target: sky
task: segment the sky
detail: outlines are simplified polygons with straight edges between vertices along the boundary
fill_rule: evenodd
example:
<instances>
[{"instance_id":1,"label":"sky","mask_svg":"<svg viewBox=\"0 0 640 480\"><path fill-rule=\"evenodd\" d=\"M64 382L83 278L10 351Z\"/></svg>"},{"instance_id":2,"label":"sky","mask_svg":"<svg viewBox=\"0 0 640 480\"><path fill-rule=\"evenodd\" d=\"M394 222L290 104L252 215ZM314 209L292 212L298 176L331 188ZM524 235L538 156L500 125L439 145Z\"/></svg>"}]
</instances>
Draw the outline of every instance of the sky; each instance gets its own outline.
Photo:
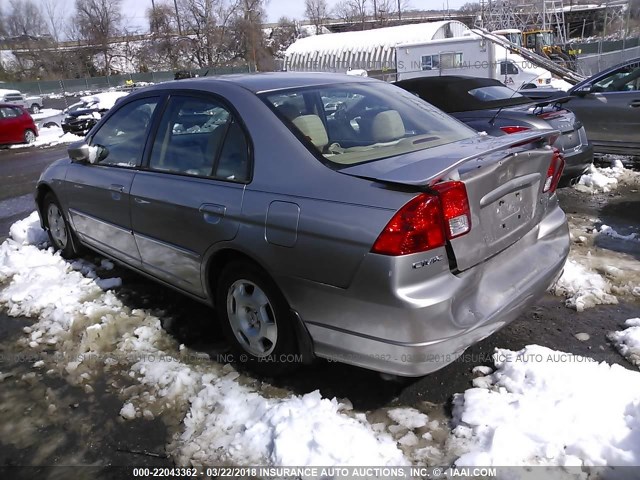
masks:
<instances>
[{"instance_id":1,"label":"sky","mask_svg":"<svg viewBox=\"0 0 640 480\"><path fill-rule=\"evenodd\" d=\"M280 17L285 16L296 19L304 20L304 0L270 0L266 8L269 22L276 22ZM146 15L146 11L151 7L151 0L123 0L123 11L125 15L129 20L129 25L132 30L138 29L141 33L148 31L148 23ZM410 8L423 9L441 9L446 8L447 0L409 0ZM75 0L60 0L64 12L72 11ZM449 0L449 8L457 8L470 0ZM338 0L326 0L331 8L340 1ZM166 2L173 3L172 0L156 0L157 3Z\"/></svg>"}]
</instances>

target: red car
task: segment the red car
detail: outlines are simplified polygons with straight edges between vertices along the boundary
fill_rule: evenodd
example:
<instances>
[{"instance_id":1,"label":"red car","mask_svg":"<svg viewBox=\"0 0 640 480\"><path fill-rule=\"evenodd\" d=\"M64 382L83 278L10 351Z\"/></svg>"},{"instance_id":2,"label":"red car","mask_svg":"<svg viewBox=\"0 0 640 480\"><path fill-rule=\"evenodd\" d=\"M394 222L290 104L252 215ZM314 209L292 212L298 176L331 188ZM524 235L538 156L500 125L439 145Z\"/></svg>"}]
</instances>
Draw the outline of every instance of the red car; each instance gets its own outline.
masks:
<instances>
[{"instance_id":1,"label":"red car","mask_svg":"<svg viewBox=\"0 0 640 480\"><path fill-rule=\"evenodd\" d=\"M38 135L37 127L29 113L22 107L16 105L6 104L0 104L0 145L27 143L33 143Z\"/></svg>"}]
</instances>

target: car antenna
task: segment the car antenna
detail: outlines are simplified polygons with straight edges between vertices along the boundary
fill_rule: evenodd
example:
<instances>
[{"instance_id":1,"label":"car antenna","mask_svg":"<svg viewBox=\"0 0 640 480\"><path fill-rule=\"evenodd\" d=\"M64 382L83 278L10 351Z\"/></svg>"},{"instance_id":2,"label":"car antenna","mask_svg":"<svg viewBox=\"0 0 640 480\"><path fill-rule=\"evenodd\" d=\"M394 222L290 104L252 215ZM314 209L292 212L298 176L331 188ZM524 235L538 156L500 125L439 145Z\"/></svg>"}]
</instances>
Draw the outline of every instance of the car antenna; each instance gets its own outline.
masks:
<instances>
[{"instance_id":1,"label":"car antenna","mask_svg":"<svg viewBox=\"0 0 640 480\"><path fill-rule=\"evenodd\" d=\"M494 115L489 122L490 125L493 126L495 121L503 108L504 108L504 104L503 106L499 107L498 111ZM511 99L514 95L518 93L518 90L522 88L525 84L524 80L520 87L516 90L514 90L512 94L507 100Z\"/></svg>"}]
</instances>

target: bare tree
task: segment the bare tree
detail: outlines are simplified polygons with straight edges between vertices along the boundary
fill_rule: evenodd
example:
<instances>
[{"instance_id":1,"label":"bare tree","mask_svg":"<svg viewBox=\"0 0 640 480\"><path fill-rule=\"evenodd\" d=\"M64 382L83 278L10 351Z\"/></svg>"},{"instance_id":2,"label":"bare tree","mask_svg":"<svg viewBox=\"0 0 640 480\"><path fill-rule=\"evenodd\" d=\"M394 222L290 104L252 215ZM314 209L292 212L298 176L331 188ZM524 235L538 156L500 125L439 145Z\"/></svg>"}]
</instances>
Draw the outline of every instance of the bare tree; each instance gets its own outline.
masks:
<instances>
[{"instance_id":1,"label":"bare tree","mask_svg":"<svg viewBox=\"0 0 640 480\"><path fill-rule=\"evenodd\" d=\"M233 20L230 45L232 46L237 58L241 58L256 70L269 70L273 69L273 58L266 46L266 40L263 29L264 19L266 15L264 9L264 0L240 0L238 10Z\"/></svg>"},{"instance_id":2,"label":"bare tree","mask_svg":"<svg viewBox=\"0 0 640 480\"><path fill-rule=\"evenodd\" d=\"M360 23L363 30L367 15L367 0L342 0L334 6L333 14L338 18L347 23L351 24Z\"/></svg>"},{"instance_id":3,"label":"bare tree","mask_svg":"<svg viewBox=\"0 0 640 480\"><path fill-rule=\"evenodd\" d=\"M10 0L11 11L6 17L6 27L8 35L14 37L41 37L50 34L43 14L40 10L36 3L31 0Z\"/></svg>"},{"instance_id":4,"label":"bare tree","mask_svg":"<svg viewBox=\"0 0 640 480\"><path fill-rule=\"evenodd\" d=\"M298 29L296 23L287 17L282 16L279 20L277 25L272 29L269 40L269 47L271 50L272 54L276 59L280 59L284 58L284 52L289 46L297 40L298 36Z\"/></svg>"},{"instance_id":5,"label":"bare tree","mask_svg":"<svg viewBox=\"0 0 640 480\"><path fill-rule=\"evenodd\" d=\"M215 13L215 4L214 0L182 0L179 4L179 14L181 18L183 32L188 36L183 40L192 41L192 59L196 62L199 67L205 67L213 64L215 44L215 32L217 20Z\"/></svg>"},{"instance_id":6,"label":"bare tree","mask_svg":"<svg viewBox=\"0 0 640 480\"><path fill-rule=\"evenodd\" d=\"M111 59L109 43L111 38L121 33L122 14L121 7L121 0L76 0L76 14L75 19L78 25L78 30L82 38L92 45L97 46L103 57L104 65L104 72L107 76L111 74Z\"/></svg>"},{"instance_id":7,"label":"bare tree","mask_svg":"<svg viewBox=\"0 0 640 480\"><path fill-rule=\"evenodd\" d=\"M58 7L55 0L44 0L42 3L42 9L49 32L55 42L59 42L64 31L65 25L65 19L57 10Z\"/></svg>"},{"instance_id":8,"label":"bare tree","mask_svg":"<svg viewBox=\"0 0 640 480\"><path fill-rule=\"evenodd\" d=\"M326 0L305 0L305 15L308 20L314 25L316 30L316 34L321 34L321 26L325 23L329 16L329 8Z\"/></svg>"},{"instance_id":9,"label":"bare tree","mask_svg":"<svg viewBox=\"0 0 640 480\"><path fill-rule=\"evenodd\" d=\"M458 10L459 13L473 15L479 14L481 11L481 7L480 3L476 1L477 2L468 2L462 5Z\"/></svg>"}]
</instances>

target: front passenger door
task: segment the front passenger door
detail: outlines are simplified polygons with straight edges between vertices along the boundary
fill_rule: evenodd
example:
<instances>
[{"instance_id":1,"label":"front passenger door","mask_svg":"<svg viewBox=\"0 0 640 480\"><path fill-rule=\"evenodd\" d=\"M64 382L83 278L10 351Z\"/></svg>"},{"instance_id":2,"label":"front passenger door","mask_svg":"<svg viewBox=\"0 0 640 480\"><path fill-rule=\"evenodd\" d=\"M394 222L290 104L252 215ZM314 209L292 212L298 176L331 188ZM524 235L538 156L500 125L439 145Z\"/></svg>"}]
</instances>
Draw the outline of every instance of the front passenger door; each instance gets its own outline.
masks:
<instances>
[{"instance_id":1,"label":"front passenger door","mask_svg":"<svg viewBox=\"0 0 640 480\"><path fill-rule=\"evenodd\" d=\"M136 171L141 162L153 114L158 102L158 97L149 97L136 100L123 105L109 117L91 137L89 143L96 156L94 164L86 163L73 163L68 167L65 184L70 216L75 230L82 241L133 266L140 267L140 258L131 228L129 202L129 194Z\"/></svg>"}]
</instances>

